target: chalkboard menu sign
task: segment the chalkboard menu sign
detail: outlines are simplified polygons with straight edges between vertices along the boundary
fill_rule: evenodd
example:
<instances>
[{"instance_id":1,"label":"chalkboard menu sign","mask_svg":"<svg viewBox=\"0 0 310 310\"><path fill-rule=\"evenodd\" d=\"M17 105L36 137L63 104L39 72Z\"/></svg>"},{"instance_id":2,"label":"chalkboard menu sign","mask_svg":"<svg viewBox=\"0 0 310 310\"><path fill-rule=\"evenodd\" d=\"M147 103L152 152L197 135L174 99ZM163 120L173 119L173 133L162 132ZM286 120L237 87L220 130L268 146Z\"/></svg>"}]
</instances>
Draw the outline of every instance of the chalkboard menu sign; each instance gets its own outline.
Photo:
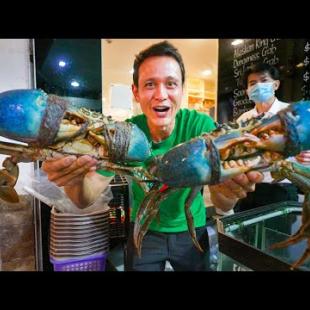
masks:
<instances>
[{"instance_id":1,"label":"chalkboard menu sign","mask_svg":"<svg viewBox=\"0 0 310 310\"><path fill-rule=\"evenodd\" d=\"M253 108L255 103L248 99L242 81L244 71L253 64L261 62L270 64L278 68L280 75L281 84L276 93L277 98L282 101L292 103L303 99L310 100L310 39L285 39L268 38L264 39L245 39L242 44L236 45L232 45L233 39L219 39L219 60L218 83L218 107L217 122L222 123L230 121L234 121L243 113Z\"/></svg>"}]
</instances>

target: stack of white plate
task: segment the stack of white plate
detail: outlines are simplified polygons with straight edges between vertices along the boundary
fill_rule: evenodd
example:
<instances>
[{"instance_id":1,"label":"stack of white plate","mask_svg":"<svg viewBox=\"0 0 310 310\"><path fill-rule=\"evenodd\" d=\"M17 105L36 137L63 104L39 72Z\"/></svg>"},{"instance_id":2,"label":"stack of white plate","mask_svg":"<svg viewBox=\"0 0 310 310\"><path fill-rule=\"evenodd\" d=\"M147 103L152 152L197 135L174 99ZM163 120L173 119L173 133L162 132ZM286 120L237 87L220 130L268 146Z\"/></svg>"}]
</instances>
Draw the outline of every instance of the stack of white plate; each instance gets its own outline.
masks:
<instances>
[{"instance_id":1,"label":"stack of white plate","mask_svg":"<svg viewBox=\"0 0 310 310\"><path fill-rule=\"evenodd\" d=\"M76 258L94 254L100 252L108 252L109 248L109 206L101 211L85 214L77 214L61 213L54 208L51 211L49 248L50 255L53 259Z\"/></svg>"}]
</instances>

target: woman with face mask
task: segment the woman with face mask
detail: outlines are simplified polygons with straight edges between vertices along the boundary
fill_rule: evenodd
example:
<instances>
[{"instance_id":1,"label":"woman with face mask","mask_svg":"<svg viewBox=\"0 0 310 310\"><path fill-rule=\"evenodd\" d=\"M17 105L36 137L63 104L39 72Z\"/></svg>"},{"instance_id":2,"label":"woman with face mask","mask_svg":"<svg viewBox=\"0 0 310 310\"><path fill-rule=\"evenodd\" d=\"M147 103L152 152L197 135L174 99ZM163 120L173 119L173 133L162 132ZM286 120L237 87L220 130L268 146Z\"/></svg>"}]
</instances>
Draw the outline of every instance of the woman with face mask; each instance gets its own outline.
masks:
<instances>
[{"instance_id":1,"label":"woman with face mask","mask_svg":"<svg viewBox=\"0 0 310 310\"><path fill-rule=\"evenodd\" d=\"M278 70L276 68L265 63L258 63L246 70L244 74L243 81L246 88L246 92L250 100L252 100L255 104L254 108L242 114L237 120L238 123L259 115L264 113L264 117L269 117L275 114L279 111L289 106L289 104L278 100L275 94L280 85L279 74ZM240 200L235 207L234 211L242 211L265 205L282 201L294 200L298 201L298 195L297 188L286 179L280 183L270 184L273 179L272 178L269 172L264 172L264 179L262 183L256 184L256 188L254 192L248 194L246 198ZM303 164L310 164L310 151L305 151L294 158L290 158L290 160L296 160ZM303 197L299 197L301 200Z\"/></svg>"}]
</instances>

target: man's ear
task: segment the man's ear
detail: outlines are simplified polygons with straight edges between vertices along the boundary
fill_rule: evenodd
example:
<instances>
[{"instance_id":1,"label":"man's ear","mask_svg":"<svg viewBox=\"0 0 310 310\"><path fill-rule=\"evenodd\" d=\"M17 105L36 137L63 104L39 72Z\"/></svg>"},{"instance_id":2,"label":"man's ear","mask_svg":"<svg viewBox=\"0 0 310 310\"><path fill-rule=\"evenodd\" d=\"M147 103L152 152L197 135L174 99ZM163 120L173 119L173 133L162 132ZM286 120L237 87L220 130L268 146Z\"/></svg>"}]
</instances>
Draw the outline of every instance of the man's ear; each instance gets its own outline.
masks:
<instances>
[{"instance_id":1,"label":"man's ear","mask_svg":"<svg viewBox=\"0 0 310 310\"><path fill-rule=\"evenodd\" d=\"M280 80L275 80L274 83L275 86L274 87L275 91L278 90L278 89L280 85Z\"/></svg>"},{"instance_id":2,"label":"man's ear","mask_svg":"<svg viewBox=\"0 0 310 310\"><path fill-rule=\"evenodd\" d=\"M134 84L132 84L132 92L134 96L136 101L139 102L139 98L138 89L136 85Z\"/></svg>"}]
</instances>

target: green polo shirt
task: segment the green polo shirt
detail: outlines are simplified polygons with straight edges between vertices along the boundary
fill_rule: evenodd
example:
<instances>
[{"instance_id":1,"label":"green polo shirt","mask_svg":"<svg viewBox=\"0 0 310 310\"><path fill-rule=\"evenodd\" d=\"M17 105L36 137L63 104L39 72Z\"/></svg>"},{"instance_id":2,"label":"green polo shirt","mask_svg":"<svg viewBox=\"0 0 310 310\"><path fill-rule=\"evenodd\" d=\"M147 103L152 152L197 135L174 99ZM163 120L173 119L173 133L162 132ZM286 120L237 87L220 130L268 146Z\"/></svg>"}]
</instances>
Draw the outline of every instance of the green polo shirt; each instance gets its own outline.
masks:
<instances>
[{"instance_id":1,"label":"green polo shirt","mask_svg":"<svg viewBox=\"0 0 310 310\"><path fill-rule=\"evenodd\" d=\"M152 152L152 156L162 155L175 146L200 135L205 132L209 132L216 128L214 122L208 115L192 110L182 109L177 112L175 126L173 131L169 137L159 143L154 143L151 138L145 115L143 114L134 117L126 121L134 123L144 132L151 144ZM160 203L159 220L155 219L150 225L149 230L163 232L180 232L188 230L184 209L186 199L190 192L190 188L180 188L175 192L171 193L164 201ZM199 193L194 200L191 207L191 211L194 219L195 227L200 227L206 225L206 210L201 193ZM137 211L144 197L144 192L134 180L132 183L133 203L131 207L131 221L135 220Z\"/></svg>"}]
</instances>

